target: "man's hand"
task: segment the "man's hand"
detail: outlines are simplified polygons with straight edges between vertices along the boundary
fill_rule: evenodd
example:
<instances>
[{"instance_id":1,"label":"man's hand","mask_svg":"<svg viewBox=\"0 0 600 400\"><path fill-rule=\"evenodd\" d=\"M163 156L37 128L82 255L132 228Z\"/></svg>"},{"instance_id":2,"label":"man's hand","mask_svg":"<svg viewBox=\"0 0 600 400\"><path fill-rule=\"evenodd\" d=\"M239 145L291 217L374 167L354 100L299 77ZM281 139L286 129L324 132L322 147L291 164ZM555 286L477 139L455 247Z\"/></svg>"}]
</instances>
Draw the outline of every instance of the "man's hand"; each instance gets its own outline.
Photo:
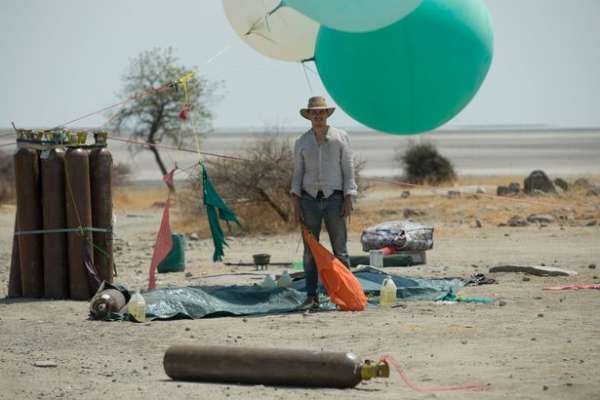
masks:
<instances>
[{"instance_id":1,"label":"man's hand","mask_svg":"<svg viewBox=\"0 0 600 400\"><path fill-rule=\"evenodd\" d=\"M301 200L298 196L294 195L292 195L292 199L294 216L294 221L296 224L300 224L303 222L301 205L300 200Z\"/></svg>"},{"instance_id":2,"label":"man's hand","mask_svg":"<svg viewBox=\"0 0 600 400\"><path fill-rule=\"evenodd\" d=\"M345 218L350 217L353 211L352 195L346 195L344 199L344 201L341 212L341 216Z\"/></svg>"}]
</instances>

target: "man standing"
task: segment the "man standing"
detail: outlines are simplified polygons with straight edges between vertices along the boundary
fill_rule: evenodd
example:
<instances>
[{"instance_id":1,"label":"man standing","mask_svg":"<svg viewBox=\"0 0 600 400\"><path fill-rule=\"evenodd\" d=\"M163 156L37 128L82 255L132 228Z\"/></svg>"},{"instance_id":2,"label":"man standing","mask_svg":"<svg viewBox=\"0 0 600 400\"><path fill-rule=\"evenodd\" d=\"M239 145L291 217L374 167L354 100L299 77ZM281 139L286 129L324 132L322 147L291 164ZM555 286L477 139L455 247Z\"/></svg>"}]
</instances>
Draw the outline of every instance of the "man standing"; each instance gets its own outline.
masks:
<instances>
[{"instance_id":1,"label":"man standing","mask_svg":"<svg viewBox=\"0 0 600 400\"><path fill-rule=\"evenodd\" d=\"M347 132L327 125L327 119L335 111L335 107L328 107L324 97L311 97L308 102L308 107L300 110L300 114L311 122L313 127L296 140L294 150L294 169L290 193L292 197L296 223L303 223L318 241L323 220L331 242L334 255L348 267L347 237L346 218L353 212L352 197L358 193L354 177L353 157ZM307 298L301 308L312 309L319 307L317 292L318 282L318 272L312 254L305 242L303 259L306 285Z\"/></svg>"}]
</instances>

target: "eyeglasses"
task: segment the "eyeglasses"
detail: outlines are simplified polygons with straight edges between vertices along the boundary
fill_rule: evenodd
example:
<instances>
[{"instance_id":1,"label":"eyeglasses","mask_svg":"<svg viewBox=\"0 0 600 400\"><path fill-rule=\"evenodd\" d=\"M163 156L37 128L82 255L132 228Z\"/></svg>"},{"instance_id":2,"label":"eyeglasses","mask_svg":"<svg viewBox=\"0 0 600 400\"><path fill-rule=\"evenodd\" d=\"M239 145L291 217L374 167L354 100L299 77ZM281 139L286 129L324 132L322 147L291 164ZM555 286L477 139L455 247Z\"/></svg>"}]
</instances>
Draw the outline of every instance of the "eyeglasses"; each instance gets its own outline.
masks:
<instances>
[{"instance_id":1,"label":"eyeglasses","mask_svg":"<svg viewBox=\"0 0 600 400\"><path fill-rule=\"evenodd\" d=\"M324 109L312 109L311 111L310 109L310 114L313 115L318 115L327 114L328 110Z\"/></svg>"}]
</instances>

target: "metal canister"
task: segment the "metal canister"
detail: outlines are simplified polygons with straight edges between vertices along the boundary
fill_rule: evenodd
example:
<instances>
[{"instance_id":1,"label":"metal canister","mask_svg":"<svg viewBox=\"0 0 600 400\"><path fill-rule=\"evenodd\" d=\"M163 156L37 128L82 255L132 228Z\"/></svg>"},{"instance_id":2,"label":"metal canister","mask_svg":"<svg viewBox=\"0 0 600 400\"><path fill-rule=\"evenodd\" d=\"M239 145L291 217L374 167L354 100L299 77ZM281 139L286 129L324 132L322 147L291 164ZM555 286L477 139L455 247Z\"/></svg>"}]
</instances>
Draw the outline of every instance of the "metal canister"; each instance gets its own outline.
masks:
<instances>
[{"instance_id":1,"label":"metal canister","mask_svg":"<svg viewBox=\"0 0 600 400\"><path fill-rule=\"evenodd\" d=\"M86 228L92 226L89 154L87 150L79 147L70 147L85 144L85 132L79 132L77 136L71 135L70 145L65 156L65 198L67 222L67 228ZM93 294L89 284L83 256L86 252L93 257L92 246L92 233L88 231L70 232L67 235L68 250L69 280L70 298L77 300L89 300Z\"/></svg>"},{"instance_id":2,"label":"metal canister","mask_svg":"<svg viewBox=\"0 0 600 400\"><path fill-rule=\"evenodd\" d=\"M63 150L58 148L48 150L41 158L43 224L45 230L59 230L67 227L65 205L65 179L64 162L65 154ZM67 243L67 235L63 232L44 233L43 251L44 263L44 277L45 293L44 297L49 298L61 299L69 297ZM47 133L47 139L54 140L53 133Z\"/></svg>"},{"instance_id":3,"label":"metal canister","mask_svg":"<svg viewBox=\"0 0 600 400\"><path fill-rule=\"evenodd\" d=\"M118 313L125 307L126 303L125 295L116 289L107 289L99 292L93 297L90 303L90 311L96 319L102 319L111 313Z\"/></svg>"},{"instance_id":4,"label":"metal canister","mask_svg":"<svg viewBox=\"0 0 600 400\"><path fill-rule=\"evenodd\" d=\"M100 279L112 283L113 279L113 245L112 222L112 170L113 164L112 155L106 146L108 133L106 132L94 132L95 144L102 147L96 148L90 152L90 178L92 201L92 221L95 228L107 229L109 232L93 232L93 240L95 245L94 252L94 260Z\"/></svg>"},{"instance_id":5,"label":"metal canister","mask_svg":"<svg viewBox=\"0 0 600 400\"><path fill-rule=\"evenodd\" d=\"M40 201L40 171L38 154L36 150L19 145L14 157L15 178L16 190L18 231L22 232L29 231L38 231L43 228L42 213ZM18 245L20 264L20 271L22 286L22 296L38 298L43 296L44 290L42 244L43 238L41 234L19 234L18 239ZM37 137L32 131L19 132L19 138L33 140Z\"/></svg>"},{"instance_id":6,"label":"metal canister","mask_svg":"<svg viewBox=\"0 0 600 400\"><path fill-rule=\"evenodd\" d=\"M166 351L163 363L167 375L173 379L206 382L224 382L248 384L279 385L305 387L321 387L350 388L356 386L360 381L376 377L389 377L389 368L386 362L373 363L369 362L362 363L356 355L352 353L282 349L217 346L201 346L177 345L171 347Z\"/></svg>"}]
</instances>

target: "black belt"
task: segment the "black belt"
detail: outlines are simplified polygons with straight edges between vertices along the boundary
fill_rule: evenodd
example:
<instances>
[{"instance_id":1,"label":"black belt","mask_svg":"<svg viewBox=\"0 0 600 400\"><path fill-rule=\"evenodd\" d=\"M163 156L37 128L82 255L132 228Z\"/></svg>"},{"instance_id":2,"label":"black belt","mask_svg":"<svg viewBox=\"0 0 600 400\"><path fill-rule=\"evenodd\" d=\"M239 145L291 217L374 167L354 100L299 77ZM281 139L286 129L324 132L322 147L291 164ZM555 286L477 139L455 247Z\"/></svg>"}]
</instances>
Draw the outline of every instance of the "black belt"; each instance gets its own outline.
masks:
<instances>
[{"instance_id":1,"label":"black belt","mask_svg":"<svg viewBox=\"0 0 600 400\"><path fill-rule=\"evenodd\" d=\"M316 197L314 197L307 192L303 190L302 189L302 194L304 194L314 198L318 200L325 199L329 197L325 197L323 191L319 190ZM332 194L342 194L343 196L343 191L341 190L334 190Z\"/></svg>"}]
</instances>

